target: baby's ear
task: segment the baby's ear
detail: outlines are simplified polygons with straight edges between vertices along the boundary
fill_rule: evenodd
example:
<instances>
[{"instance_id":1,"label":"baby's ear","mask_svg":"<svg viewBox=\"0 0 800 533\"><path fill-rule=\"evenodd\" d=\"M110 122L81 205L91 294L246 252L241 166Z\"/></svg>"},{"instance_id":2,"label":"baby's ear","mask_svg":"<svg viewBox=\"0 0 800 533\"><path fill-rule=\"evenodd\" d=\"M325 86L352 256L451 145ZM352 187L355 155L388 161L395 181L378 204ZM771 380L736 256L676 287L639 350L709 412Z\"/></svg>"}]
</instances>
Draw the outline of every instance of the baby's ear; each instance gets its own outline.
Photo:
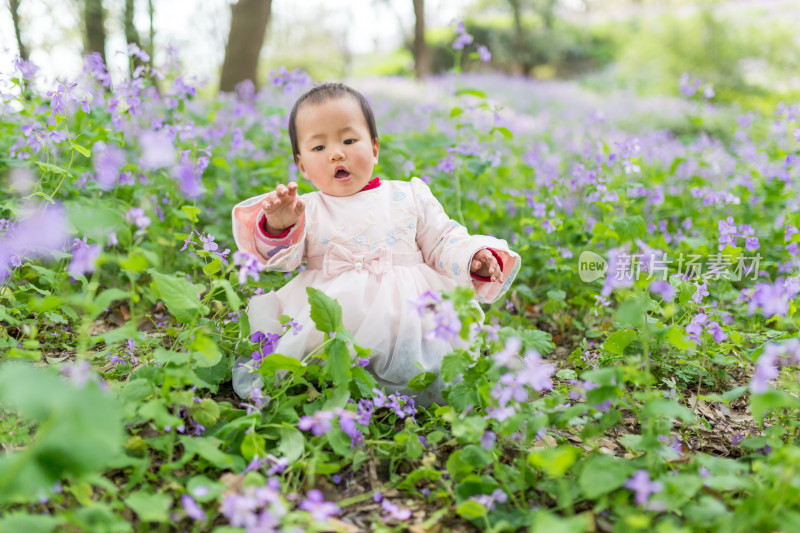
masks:
<instances>
[{"instance_id":1,"label":"baby's ear","mask_svg":"<svg viewBox=\"0 0 800 533\"><path fill-rule=\"evenodd\" d=\"M305 171L300 154L295 154L295 162L299 170L304 177L305 177Z\"/></svg>"},{"instance_id":2,"label":"baby's ear","mask_svg":"<svg viewBox=\"0 0 800 533\"><path fill-rule=\"evenodd\" d=\"M377 138L373 139L373 149L374 163L376 164L378 163L379 145L379 141Z\"/></svg>"}]
</instances>

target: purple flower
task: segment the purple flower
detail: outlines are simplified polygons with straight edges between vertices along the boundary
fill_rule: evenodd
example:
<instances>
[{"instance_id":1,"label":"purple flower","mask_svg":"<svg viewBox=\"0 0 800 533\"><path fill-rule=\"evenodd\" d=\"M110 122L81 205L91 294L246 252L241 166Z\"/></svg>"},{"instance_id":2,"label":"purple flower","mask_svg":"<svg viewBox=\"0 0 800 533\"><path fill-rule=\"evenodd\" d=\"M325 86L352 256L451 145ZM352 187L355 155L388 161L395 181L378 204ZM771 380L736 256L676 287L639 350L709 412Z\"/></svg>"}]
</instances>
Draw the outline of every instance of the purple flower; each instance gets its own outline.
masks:
<instances>
[{"instance_id":1,"label":"purple flower","mask_svg":"<svg viewBox=\"0 0 800 533\"><path fill-rule=\"evenodd\" d=\"M707 282L702 284L695 284L696 290L691 299L694 303L701 304L703 301L703 297L709 295L707 288Z\"/></svg>"},{"instance_id":2,"label":"purple flower","mask_svg":"<svg viewBox=\"0 0 800 533\"><path fill-rule=\"evenodd\" d=\"M101 141L94 143L92 151L94 168L96 173L98 185L105 190L113 188L116 184L119 176L119 172L125 163L125 152L114 146L110 146Z\"/></svg>"},{"instance_id":3,"label":"purple flower","mask_svg":"<svg viewBox=\"0 0 800 533\"><path fill-rule=\"evenodd\" d=\"M791 240L793 236L799 232L798 228L795 227L790 225L785 225L784 227L785 231L784 238L787 243Z\"/></svg>"},{"instance_id":4,"label":"purple flower","mask_svg":"<svg viewBox=\"0 0 800 533\"><path fill-rule=\"evenodd\" d=\"M533 216L539 218L546 216L546 204L538 202L534 204L533 212Z\"/></svg>"},{"instance_id":5,"label":"purple flower","mask_svg":"<svg viewBox=\"0 0 800 533\"><path fill-rule=\"evenodd\" d=\"M328 433L331 429L331 420L335 417L336 413L334 411L324 410L320 410L309 416L301 416L298 422L298 428L305 431L311 430L312 434L315 436L319 436Z\"/></svg>"},{"instance_id":6,"label":"purple flower","mask_svg":"<svg viewBox=\"0 0 800 533\"><path fill-rule=\"evenodd\" d=\"M487 416L484 418L497 420L498 422L502 422L506 420L517 413L513 406L507 406L505 407L500 407L496 408L490 407L486 409Z\"/></svg>"},{"instance_id":7,"label":"purple flower","mask_svg":"<svg viewBox=\"0 0 800 533\"><path fill-rule=\"evenodd\" d=\"M519 367L519 360L518 356L522 345L520 338L516 337L511 337L507 339L504 349L494 354L493 358L497 364L511 368Z\"/></svg>"},{"instance_id":8,"label":"purple flower","mask_svg":"<svg viewBox=\"0 0 800 533\"><path fill-rule=\"evenodd\" d=\"M656 280L651 283L649 287L651 292L659 295L666 301L670 301L675 297L676 291L674 287L667 281L660 280Z\"/></svg>"},{"instance_id":9,"label":"purple flower","mask_svg":"<svg viewBox=\"0 0 800 533\"><path fill-rule=\"evenodd\" d=\"M439 308L434 317L435 326L425 334L427 339L437 339L452 343L457 342L461 331L462 325L451 301L445 300L439 306Z\"/></svg>"},{"instance_id":10,"label":"purple flower","mask_svg":"<svg viewBox=\"0 0 800 533\"><path fill-rule=\"evenodd\" d=\"M482 45L478 47L477 51L480 58L482 62L489 62L491 59L492 55L491 53L486 46Z\"/></svg>"},{"instance_id":11,"label":"purple flower","mask_svg":"<svg viewBox=\"0 0 800 533\"><path fill-rule=\"evenodd\" d=\"M240 266L238 277L239 282L242 286L247 282L248 277L252 277L254 281L258 281L260 272L266 267L262 266L257 257L248 252L235 251L233 257L234 261L234 265Z\"/></svg>"},{"instance_id":12,"label":"purple flower","mask_svg":"<svg viewBox=\"0 0 800 533\"><path fill-rule=\"evenodd\" d=\"M198 521L206 519L206 515L202 508L201 508L189 494L183 494L181 497L181 503L189 518Z\"/></svg>"},{"instance_id":13,"label":"purple flower","mask_svg":"<svg viewBox=\"0 0 800 533\"><path fill-rule=\"evenodd\" d=\"M73 251L72 258L67 270L71 277L75 277L95 271L95 263L100 254L101 250L100 246L84 245L78 247Z\"/></svg>"},{"instance_id":14,"label":"purple flower","mask_svg":"<svg viewBox=\"0 0 800 533\"><path fill-rule=\"evenodd\" d=\"M386 499L382 499L381 506L388 514L387 519L401 520L408 520L411 516L411 510L407 508L401 509L395 504Z\"/></svg>"},{"instance_id":15,"label":"purple flower","mask_svg":"<svg viewBox=\"0 0 800 533\"><path fill-rule=\"evenodd\" d=\"M633 284L632 262L630 254L623 248L613 248L609 252L608 270L604 285L601 291L601 295L607 298L616 288L628 287Z\"/></svg>"},{"instance_id":16,"label":"purple flower","mask_svg":"<svg viewBox=\"0 0 800 533\"><path fill-rule=\"evenodd\" d=\"M663 483L651 481L648 473L645 469L640 469L629 479L625 482L624 487L634 491L635 495L635 501L637 505L644 506L647 502L651 494L659 492L663 489Z\"/></svg>"},{"instance_id":17,"label":"purple flower","mask_svg":"<svg viewBox=\"0 0 800 533\"><path fill-rule=\"evenodd\" d=\"M455 160L453 156L447 156L439 161L436 166L435 171L445 173L452 173L456 168Z\"/></svg>"},{"instance_id":18,"label":"purple flower","mask_svg":"<svg viewBox=\"0 0 800 533\"><path fill-rule=\"evenodd\" d=\"M12 268L22 264L22 258L31 258L42 257L62 249L65 244L67 221L61 206L49 206L26 214L9 228L0 240L0 282L4 281Z\"/></svg>"},{"instance_id":19,"label":"purple flower","mask_svg":"<svg viewBox=\"0 0 800 533\"><path fill-rule=\"evenodd\" d=\"M417 313L422 318L427 310L435 310L437 303L438 305L442 300L441 294L428 290L420 295L416 300L409 300L410 305Z\"/></svg>"},{"instance_id":20,"label":"purple flower","mask_svg":"<svg viewBox=\"0 0 800 533\"><path fill-rule=\"evenodd\" d=\"M351 438L351 448L353 448L363 440L363 436L360 430L357 428L356 423L357 414L352 411L342 409L339 413L339 427L345 434Z\"/></svg>"},{"instance_id":21,"label":"purple flower","mask_svg":"<svg viewBox=\"0 0 800 533\"><path fill-rule=\"evenodd\" d=\"M139 208L130 208L127 212L125 217L127 222L133 223L140 229L144 229L148 227L151 223L150 217L145 216L143 209Z\"/></svg>"},{"instance_id":22,"label":"purple flower","mask_svg":"<svg viewBox=\"0 0 800 533\"><path fill-rule=\"evenodd\" d=\"M480 440L480 444L482 448L488 450L492 449L497 438L495 433L491 431L486 431L482 436Z\"/></svg>"},{"instance_id":23,"label":"purple flower","mask_svg":"<svg viewBox=\"0 0 800 533\"><path fill-rule=\"evenodd\" d=\"M322 492L317 489L313 489L308 492L306 499L299 504L300 509L310 512L314 520L318 522L327 522L331 516L341 513L341 511L335 503L324 501Z\"/></svg>"},{"instance_id":24,"label":"purple flower","mask_svg":"<svg viewBox=\"0 0 800 533\"><path fill-rule=\"evenodd\" d=\"M385 394L380 390L375 387L372 391L374 395L372 403L376 408L381 408L386 404L388 400Z\"/></svg>"},{"instance_id":25,"label":"purple flower","mask_svg":"<svg viewBox=\"0 0 800 533\"><path fill-rule=\"evenodd\" d=\"M139 166L145 170L156 170L162 168L171 166L175 161L175 151L172 138L167 131L151 131L149 130L142 133L139 137L139 145L142 151L142 155L139 161Z\"/></svg>"},{"instance_id":26,"label":"purple flower","mask_svg":"<svg viewBox=\"0 0 800 533\"><path fill-rule=\"evenodd\" d=\"M793 286L788 285L780 278L773 283L765 282L756 284L748 307L748 313L753 314L757 308L760 308L763 315L768 318L777 315L785 316L788 311L790 301L797 293Z\"/></svg>"},{"instance_id":27,"label":"purple flower","mask_svg":"<svg viewBox=\"0 0 800 533\"><path fill-rule=\"evenodd\" d=\"M519 372L518 377L519 381L528 385L534 390L540 392L544 390L548 390L552 388L551 376L555 373L556 369L555 365L543 362L539 354L534 350L526 351L523 369Z\"/></svg>"}]
</instances>

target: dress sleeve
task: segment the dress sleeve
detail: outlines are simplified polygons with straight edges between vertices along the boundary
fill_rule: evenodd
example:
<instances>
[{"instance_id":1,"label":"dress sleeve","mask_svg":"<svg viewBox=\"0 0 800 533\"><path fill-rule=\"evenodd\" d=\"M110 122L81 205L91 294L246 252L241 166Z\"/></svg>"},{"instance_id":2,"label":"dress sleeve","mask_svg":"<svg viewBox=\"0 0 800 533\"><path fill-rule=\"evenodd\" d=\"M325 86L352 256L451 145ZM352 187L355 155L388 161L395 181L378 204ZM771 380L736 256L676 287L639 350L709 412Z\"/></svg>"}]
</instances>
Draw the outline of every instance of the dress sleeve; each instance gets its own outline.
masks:
<instances>
[{"instance_id":1,"label":"dress sleeve","mask_svg":"<svg viewBox=\"0 0 800 533\"><path fill-rule=\"evenodd\" d=\"M471 236L463 226L449 218L441 205L424 182L418 178L411 178L411 188L417 211L417 243L421 250L425 262L440 273L454 279L462 286L475 288L477 300L482 303L491 303L499 299L509 288L520 268L520 258L518 254L510 250L506 241L489 236L479 235ZM485 248L491 249L501 258L503 282L492 282L471 278L470 267L474 254Z\"/></svg>"},{"instance_id":2,"label":"dress sleeve","mask_svg":"<svg viewBox=\"0 0 800 533\"><path fill-rule=\"evenodd\" d=\"M305 211L300 219L285 236L277 237L271 237L265 233L263 221L265 217L260 205L261 200L267 195L261 195L244 201L238 204L233 208L232 219L234 239L239 250L253 254L268 270L285 271L293 271L304 261L306 233Z\"/></svg>"}]
</instances>

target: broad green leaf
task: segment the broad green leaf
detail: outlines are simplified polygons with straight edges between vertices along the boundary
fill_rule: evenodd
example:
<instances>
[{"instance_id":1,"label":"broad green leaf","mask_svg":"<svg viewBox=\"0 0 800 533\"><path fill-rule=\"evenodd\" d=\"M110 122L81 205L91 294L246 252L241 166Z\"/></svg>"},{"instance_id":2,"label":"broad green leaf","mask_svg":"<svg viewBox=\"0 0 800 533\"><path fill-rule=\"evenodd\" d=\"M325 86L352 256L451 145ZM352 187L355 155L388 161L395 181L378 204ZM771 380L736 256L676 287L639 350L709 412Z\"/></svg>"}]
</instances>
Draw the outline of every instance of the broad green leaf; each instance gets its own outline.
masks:
<instances>
[{"instance_id":1,"label":"broad green leaf","mask_svg":"<svg viewBox=\"0 0 800 533\"><path fill-rule=\"evenodd\" d=\"M636 469L632 463L604 455L596 455L585 461L578 479L578 483L584 496L589 499L594 499L620 488Z\"/></svg>"},{"instance_id":2,"label":"broad green leaf","mask_svg":"<svg viewBox=\"0 0 800 533\"><path fill-rule=\"evenodd\" d=\"M172 276L165 275L151 270L150 274L153 280L150 286L157 298L161 299L169 311L182 323L187 324L196 322L201 315L205 315L208 311L207 307L202 304L198 295L206 289L202 285L194 285L184 277Z\"/></svg>"},{"instance_id":3,"label":"broad green leaf","mask_svg":"<svg viewBox=\"0 0 800 533\"><path fill-rule=\"evenodd\" d=\"M661 416L667 418L675 418L680 419L687 423L692 423L695 417L692 411L686 407L679 404L675 401L664 398L656 398L648 401L641 412L646 416Z\"/></svg>"},{"instance_id":4,"label":"broad green leaf","mask_svg":"<svg viewBox=\"0 0 800 533\"><path fill-rule=\"evenodd\" d=\"M277 354L272 354L262 359L260 370L261 375L266 378L271 377L281 370L286 370L294 372L302 371L304 367L299 360L291 357L275 353Z\"/></svg>"},{"instance_id":5,"label":"broad green leaf","mask_svg":"<svg viewBox=\"0 0 800 533\"><path fill-rule=\"evenodd\" d=\"M468 520L472 520L480 518L486 515L488 511L486 507L474 500L467 500L459 505L456 509L456 513L460 516Z\"/></svg>"},{"instance_id":6,"label":"broad green leaf","mask_svg":"<svg viewBox=\"0 0 800 533\"><path fill-rule=\"evenodd\" d=\"M451 382L473 364L472 358L463 350L457 350L444 356L441 368L441 375L444 382Z\"/></svg>"},{"instance_id":7,"label":"broad green leaf","mask_svg":"<svg viewBox=\"0 0 800 533\"><path fill-rule=\"evenodd\" d=\"M172 498L166 494L154 494L143 491L135 491L122 501L134 511L142 522L165 522L169 520L169 511L173 502Z\"/></svg>"},{"instance_id":8,"label":"broad green leaf","mask_svg":"<svg viewBox=\"0 0 800 533\"><path fill-rule=\"evenodd\" d=\"M538 449L528 454L528 462L529 464L542 470L550 477L557 478L563 477L567 471L581 454L580 450L571 446L558 446L551 448Z\"/></svg>"},{"instance_id":9,"label":"broad green leaf","mask_svg":"<svg viewBox=\"0 0 800 533\"><path fill-rule=\"evenodd\" d=\"M72 148L77 151L84 156L88 158L91 157L91 151L88 149L78 144L74 144L73 143Z\"/></svg>"},{"instance_id":10,"label":"broad green leaf","mask_svg":"<svg viewBox=\"0 0 800 533\"><path fill-rule=\"evenodd\" d=\"M687 338L684 329L677 326L672 326L667 333L667 338L671 344L681 351L693 351L698 346L695 342Z\"/></svg>"},{"instance_id":11,"label":"broad green leaf","mask_svg":"<svg viewBox=\"0 0 800 533\"><path fill-rule=\"evenodd\" d=\"M210 367L216 365L222 357L222 353L216 343L199 329L195 335L195 337L189 347L193 352L193 359L199 367Z\"/></svg>"},{"instance_id":12,"label":"broad green leaf","mask_svg":"<svg viewBox=\"0 0 800 533\"><path fill-rule=\"evenodd\" d=\"M420 374L419 374L410 380L407 385L410 390L417 391L422 391L428 388L437 378L437 374L429 372L425 372Z\"/></svg>"},{"instance_id":13,"label":"broad green leaf","mask_svg":"<svg viewBox=\"0 0 800 533\"><path fill-rule=\"evenodd\" d=\"M16 532L33 533L49 533L55 530L62 522L62 520L53 516L41 514L38 515L30 514L24 511L16 511L6 515L0 519L0 532L5 532L12 533Z\"/></svg>"},{"instance_id":14,"label":"broad green leaf","mask_svg":"<svg viewBox=\"0 0 800 533\"><path fill-rule=\"evenodd\" d=\"M603 345L603 349L619 355L623 354L624 350L637 336L637 332L631 329L623 329L625 330L620 330L613 333L609 336Z\"/></svg>"},{"instance_id":15,"label":"broad green leaf","mask_svg":"<svg viewBox=\"0 0 800 533\"><path fill-rule=\"evenodd\" d=\"M350 380L352 375L351 370L352 359L346 343L338 338L334 338L325 349L328 358L324 366L325 375L329 376L336 386L342 386L347 384Z\"/></svg>"},{"instance_id":16,"label":"broad green leaf","mask_svg":"<svg viewBox=\"0 0 800 533\"><path fill-rule=\"evenodd\" d=\"M474 96L480 98L486 98L486 93L480 90L472 88L461 88L456 91L455 95L458 96L465 95L469 95Z\"/></svg>"},{"instance_id":17,"label":"broad green leaf","mask_svg":"<svg viewBox=\"0 0 800 533\"><path fill-rule=\"evenodd\" d=\"M246 433L240 447L241 453L245 460L249 462L256 456L262 458L266 456L265 445L265 439L254 431L249 433Z\"/></svg>"},{"instance_id":18,"label":"broad green leaf","mask_svg":"<svg viewBox=\"0 0 800 533\"><path fill-rule=\"evenodd\" d=\"M291 462L298 460L303 455L305 439L301 431L293 427L284 426L278 430L280 438L280 442L277 448L281 455Z\"/></svg>"},{"instance_id":19,"label":"broad green leaf","mask_svg":"<svg viewBox=\"0 0 800 533\"><path fill-rule=\"evenodd\" d=\"M615 218L612 225L615 231L619 236L619 243L621 244L627 241L632 241L638 238L643 238L646 234L646 224L641 215L633 215L631 216Z\"/></svg>"},{"instance_id":20,"label":"broad green leaf","mask_svg":"<svg viewBox=\"0 0 800 533\"><path fill-rule=\"evenodd\" d=\"M342 311L338 302L326 295L321 291L312 287L307 287L307 291L309 298L309 303L311 307L310 316L319 331L326 333L332 333L343 329L342 320Z\"/></svg>"}]
</instances>

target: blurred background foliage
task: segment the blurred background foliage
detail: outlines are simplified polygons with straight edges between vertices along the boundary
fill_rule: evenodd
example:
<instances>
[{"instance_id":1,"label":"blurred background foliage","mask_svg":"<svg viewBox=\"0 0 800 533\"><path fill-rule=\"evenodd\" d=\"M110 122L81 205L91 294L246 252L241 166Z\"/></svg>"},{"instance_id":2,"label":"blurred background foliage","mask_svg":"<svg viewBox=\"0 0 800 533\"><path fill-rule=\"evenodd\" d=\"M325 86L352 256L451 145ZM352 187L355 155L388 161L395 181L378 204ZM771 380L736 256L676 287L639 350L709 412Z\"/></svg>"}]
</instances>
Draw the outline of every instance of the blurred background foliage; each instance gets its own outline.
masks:
<instances>
[{"instance_id":1,"label":"blurred background foliage","mask_svg":"<svg viewBox=\"0 0 800 533\"><path fill-rule=\"evenodd\" d=\"M185 58L187 69L209 80L208 91L229 90L242 79L254 78L262 86L279 67L306 70L314 80L346 79L391 75L423 78L447 72L457 66L465 71L492 71L544 80L569 78L598 91L628 89L643 94L679 94L679 78L685 73L714 87L716 101L763 110L772 109L778 101L796 99L800 92L800 40L794 24L800 14L798 0L413 0L304 1L302 5L286 0L212 0L205 2L158 0L6 0L8 11L0 22L0 47L6 55L20 54L47 68L52 61L64 77L64 56L72 49L78 66L80 55L99 50L113 66L127 42L135 44L157 58L174 46L202 55L202 59ZM463 21L475 42L462 54L452 48L456 21ZM492 55L490 62L482 62L474 52L478 45L486 46ZM182 9L189 18L175 17Z\"/></svg>"}]
</instances>

